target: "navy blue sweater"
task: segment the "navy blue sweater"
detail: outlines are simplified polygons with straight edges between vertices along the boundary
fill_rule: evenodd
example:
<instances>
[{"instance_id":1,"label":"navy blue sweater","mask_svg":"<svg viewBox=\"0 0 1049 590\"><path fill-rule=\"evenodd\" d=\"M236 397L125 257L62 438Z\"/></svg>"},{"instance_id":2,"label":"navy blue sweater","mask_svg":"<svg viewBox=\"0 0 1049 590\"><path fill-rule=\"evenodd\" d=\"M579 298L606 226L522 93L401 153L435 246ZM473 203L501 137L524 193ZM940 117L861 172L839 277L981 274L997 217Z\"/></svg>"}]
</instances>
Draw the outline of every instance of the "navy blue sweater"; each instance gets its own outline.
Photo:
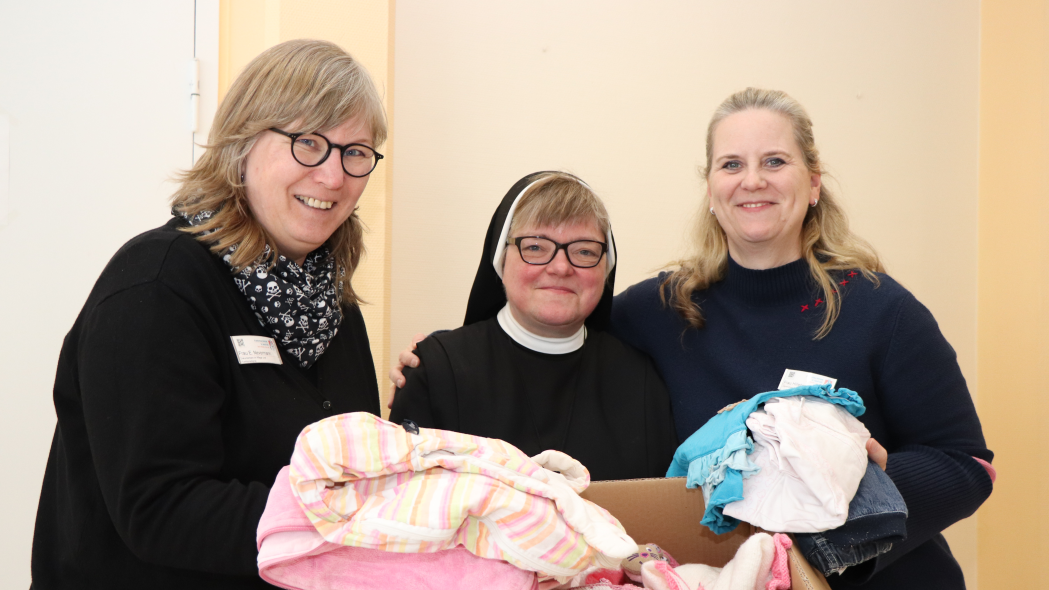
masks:
<instances>
[{"instance_id":1,"label":"navy blue sweater","mask_svg":"<svg viewBox=\"0 0 1049 590\"><path fill-rule=\"evenodd\" d=\"M943 336L930 312L899 284L884 274L878 287L857 272L838 273L841 313L830 334L821 340L813 339L822 322L824 303L804 260L769 270L748 270L730 261L725 279L692 296L700 304L706 323L702 329L691 329L674 309L661 303L659 288L663 276L640 282L614 298L612 333L651 356L669 388L678 437L683 441L726 405L777 387L786 369L806 371L837 379L837 386L858 391L868 409L860 419L889 453L887 471L908 504L908 539L875 560L827 580L836 588L964 588L962 573L940 532L951 524L974 513L992 491L990 476L972 457L990 461L994 455L986 447L974 405L952 349Z\"/></svg>"}]
</instances>

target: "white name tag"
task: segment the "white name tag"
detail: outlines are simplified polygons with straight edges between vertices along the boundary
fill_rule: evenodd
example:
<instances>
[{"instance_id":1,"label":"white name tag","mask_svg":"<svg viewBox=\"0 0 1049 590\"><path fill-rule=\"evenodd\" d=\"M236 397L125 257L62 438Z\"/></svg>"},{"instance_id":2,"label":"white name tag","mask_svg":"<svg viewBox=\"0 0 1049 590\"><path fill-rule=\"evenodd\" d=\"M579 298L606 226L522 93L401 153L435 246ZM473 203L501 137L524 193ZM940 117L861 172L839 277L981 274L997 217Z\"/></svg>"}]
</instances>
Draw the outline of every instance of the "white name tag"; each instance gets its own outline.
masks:
<instances>
[{"instance_id":1,"label":"white name tag","mask_svg":"<svg viewBox=\"0 0 1049 590\"><path fill-rule=\"evenodd\" d=\"M804 386L829 384L835 388L837 379L827 377L813 373L796 370L787 369L784 374L778 387L778 390L784 390Z\"/></svg>"},{"instance_id":2,"label":"white name tag","mask_svg":"<svg viewBox=\"0 0 1049 590\"><path fill-rule=\"evenodd\" d=\"M268 363L281 365L282 361L274 339L267 337L246 335L248 336L230 336L240 364Z\"/></svg>"}]
</instances>

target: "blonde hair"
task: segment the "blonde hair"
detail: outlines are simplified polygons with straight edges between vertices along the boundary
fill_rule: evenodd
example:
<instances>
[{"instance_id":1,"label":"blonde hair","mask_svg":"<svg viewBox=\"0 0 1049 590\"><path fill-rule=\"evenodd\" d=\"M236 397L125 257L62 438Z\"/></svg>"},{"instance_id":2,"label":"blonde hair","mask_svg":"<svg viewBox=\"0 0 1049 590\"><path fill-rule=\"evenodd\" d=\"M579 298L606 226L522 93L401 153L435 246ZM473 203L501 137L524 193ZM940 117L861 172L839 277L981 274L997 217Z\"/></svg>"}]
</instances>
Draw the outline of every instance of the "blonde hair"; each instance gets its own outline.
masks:
<instances>
[{"instance_id":1,"label":"blonde hair","mask_svg":"<svg viewBox=\"0 0 1049 590\"><path fill-rule=\"evenodd\" d=\"M849 229L846 213L826 183L821 183L818 205L808 209L801 230L803 256L808 264L810 274L824 295L824 319L813 339L821 339L829 333L840 313L840 302L831 270L857 269L877 286L881 280L873 273L884 272L884 267L872 246ZM699 304L692 300L692 295L723 279L728 265L728 246L726 234L715 217L705 213L711 206L705 192L693 232L693 254L673 264L678 267L661 283L661 297L673 307L693 328L702 328L704 320ZM762 109L783 115L792 125L795 140L810 173L823 174L809 116L798 102L782 91L748 88L728 97L716 110L708 126L706 138L706 166L700 171L706 182L711 171L713 139L717 126L730 115L750 109Z\"/></svg>"},{"instance_id":2,"label":"blonde hair","mask_svg":"<svg viewBox=\"0 0 1049 590\"><path fill-rule=\"evenodd\" d=\"M293 40L271 47L252 60L234 82L216 113L205 152L192 168L179 175L180 187L170 199L175 212L191 217L203 211L215 212L207 221L182 229L208 245L213 253L219 254L236 244L229 263L235 272L256 263L268 244L275 255L267 262L271 267L279 254L276 243L251 212L242 180L244 161L259 135L272 127L283 128L293 124L298 132L326 131L354 118L367 125L372 135L373 147L381 145L387 137L386 117L380 97L365 68L338 46L330 42L313 40ZM340 295L340 302L356 305L362 302L351 286L351 278L364 252L363 223L354 212L326 241L338 267L346 272Z\"/></svg>"},{"instance_id":3,"label":"blonde hair","mask_svg":"<svg viewBox=\"0 0 1049 590\"><path fill-rule=\"evenodd\" d=\"M602 236L607 235L610 223L608 213L603 203L589 187L574 175L563 172L545 172L537 176L532 185L521 198L514 211L509 230L510 235L524 227L555 226L567 223L580 223L590 221L595 221Z\"/></svg>"}]
</instances>

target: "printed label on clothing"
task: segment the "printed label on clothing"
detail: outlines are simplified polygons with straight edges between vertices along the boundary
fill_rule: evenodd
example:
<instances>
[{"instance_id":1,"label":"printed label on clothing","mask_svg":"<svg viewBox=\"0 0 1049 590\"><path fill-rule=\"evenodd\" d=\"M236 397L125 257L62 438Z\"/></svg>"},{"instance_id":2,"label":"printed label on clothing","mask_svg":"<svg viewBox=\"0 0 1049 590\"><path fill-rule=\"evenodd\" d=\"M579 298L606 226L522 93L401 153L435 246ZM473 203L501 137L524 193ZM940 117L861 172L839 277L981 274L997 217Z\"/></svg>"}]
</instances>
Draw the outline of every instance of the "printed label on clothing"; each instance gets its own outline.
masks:
<instances>
[{"instance_id":1,"label":"printed label on clothing","mask_svg":"<svg viewBox=\"0 0 1049 590\"><path fill-rule=\"evenodd\" d=\"M804 386L829 384L833 387L836 387L836 379L808 372L790 369L786 369L777 390L784 390Z\"/></svg>"},{"instance_id":2,"label":"printed label on clothing","mask_svg":"<svg viewBox=\"0 0 1049 590\"><path fill-rule=\"evenodd\" d=\"M230 336L240 364L246 364L265 363L282 365L282 361L274 339L269 337L244 335L246 336Z\"/></svg>"}]
</instances>

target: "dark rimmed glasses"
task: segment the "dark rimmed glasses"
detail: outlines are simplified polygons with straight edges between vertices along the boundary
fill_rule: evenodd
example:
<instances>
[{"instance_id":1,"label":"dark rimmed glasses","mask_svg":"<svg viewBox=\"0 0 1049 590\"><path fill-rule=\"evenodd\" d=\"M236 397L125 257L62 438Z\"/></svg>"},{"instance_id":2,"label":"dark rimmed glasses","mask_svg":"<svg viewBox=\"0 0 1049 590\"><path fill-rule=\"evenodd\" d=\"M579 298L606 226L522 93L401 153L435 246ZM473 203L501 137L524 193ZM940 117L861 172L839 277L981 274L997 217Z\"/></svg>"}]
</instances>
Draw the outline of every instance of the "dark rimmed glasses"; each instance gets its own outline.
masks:
<instances>
[{"instance_id":1,"label":"dark rimmed glasses","mask_svg":"<svg viewBox=\"0 0 1049 590\"><path fill-rule=\"evenodd\" d=\"M591 268L597 266L607 250L607 245L602 242L587 240L579 240L563 244L550 239L536 236L524 236L510 239L508 243L517 246L522 259L525 263L533 265L545 265L549 263L555 258L558 251L563 249L570 264L578 268Z\"/></svg>"},{"instance_id":2,"label":"dark rimmed glasses","mask_svg":"<svg viewBox=\"0 0 1049 590\"><path fill-rule=\"evenodd\" d=\"M312 167L318 166L325 162L334 148L342 155L342 166L346 174L358 178L367 176L374 170L378 163L384 156L367 145L356 143L341 145L335 144L319 133L291 133L275 128L270 128L270 130L291 138L291 151L294 159L303 166Z\"/></svg>"}]
</instances>

